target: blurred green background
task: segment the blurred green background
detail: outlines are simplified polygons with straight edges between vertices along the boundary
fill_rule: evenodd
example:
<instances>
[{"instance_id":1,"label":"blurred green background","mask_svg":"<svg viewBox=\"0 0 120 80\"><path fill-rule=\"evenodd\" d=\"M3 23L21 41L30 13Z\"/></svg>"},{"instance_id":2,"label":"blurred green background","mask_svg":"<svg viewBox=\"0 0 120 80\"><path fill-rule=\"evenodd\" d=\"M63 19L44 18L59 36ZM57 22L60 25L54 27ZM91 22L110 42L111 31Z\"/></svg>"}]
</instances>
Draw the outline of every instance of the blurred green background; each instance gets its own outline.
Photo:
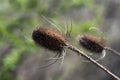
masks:
<instances>
[{"instance_id":1,"label":"blurred green background","mask_svg":"<svg viewBox=\"0 0 120 80\"><path fill-rule=\"evenodd\" d=\"M54 53L46 50L40 47L35 44L31 37L32 31L33 31L35 27L44 25L48 26L50 25L54 27L56 27L50 23L52 22L57 25L58 28L61 29L62 33L65 33L65 25L69 26L69 31L71 24L72 26L71 38L69 40L70 43L76 46L81 49L82 48L78 47L77 42L75 39L77 35L86 33L103 36L103 37L108 38L107 41L107 45L119 51L120 51L120 35L119 37L120 29L120 1L118 0L0 0L0 80L114 80L113 78L106 74L101 70L94 65L90 63L84 63L82 62L82 58L77 56L76 54L68 50L64 62L60 68L60 61L58 62L46 69L40 70L39 68L40 66L48 64L49 63L44 61L44 60L54 55ZM108 53L106 57L102 60L99 62L104 65L113 72L119 76L120 76L120 61L119 57L109 52L106 53ZM103 31L103 35L99 32L95 30L89 30L90 27L97 27L102 33Z\"/></svg>"}]
</instances>

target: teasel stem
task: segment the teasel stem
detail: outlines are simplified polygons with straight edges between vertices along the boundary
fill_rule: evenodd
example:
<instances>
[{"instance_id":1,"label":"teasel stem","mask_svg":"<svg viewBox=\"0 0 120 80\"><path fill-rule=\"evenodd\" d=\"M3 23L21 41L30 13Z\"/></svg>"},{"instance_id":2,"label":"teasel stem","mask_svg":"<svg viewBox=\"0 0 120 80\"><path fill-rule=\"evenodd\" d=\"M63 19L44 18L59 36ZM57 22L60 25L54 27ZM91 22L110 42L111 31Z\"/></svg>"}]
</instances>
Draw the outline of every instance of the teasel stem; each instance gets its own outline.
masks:
<instances>
[{"instance_id":1,"label":"teasel stem","mask_svg":"<svg viewBox=\"0 0 120 80\"><path fill-rule=\"evenodd\" d=\"M116 55L120 56L120 53L113 49L109 47L104 47L104 49L116 54Z\"/></svg>"},{"instance_id":2,"label":"teasel stem","mask_svg":"<svg viewBox=\"0 0 120 80\"><path fill-rule=\"evenodd\" d=\"M86 54L75 47L71 45L67 44L67 48L73 51L74 52L75 52L79 55L80 55L85 58L87 59L101 69L110 75L117 80L120 80L120 78L106 68L102 65L96 61L92 58L87 55Z\"/></svg>"}]
</instances>

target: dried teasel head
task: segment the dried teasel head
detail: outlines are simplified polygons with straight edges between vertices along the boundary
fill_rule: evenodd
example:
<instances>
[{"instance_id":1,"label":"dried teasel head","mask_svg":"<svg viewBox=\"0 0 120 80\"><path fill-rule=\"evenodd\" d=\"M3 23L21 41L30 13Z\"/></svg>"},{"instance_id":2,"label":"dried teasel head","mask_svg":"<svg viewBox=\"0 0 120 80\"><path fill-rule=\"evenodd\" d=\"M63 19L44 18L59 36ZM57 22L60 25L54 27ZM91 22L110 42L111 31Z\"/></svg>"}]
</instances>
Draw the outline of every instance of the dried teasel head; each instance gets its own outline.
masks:
<instances>
[{"instance_id":1,"label":"dried teasel head","mask_svg":"<svg viewBox=\"0 0 120 80\"><path fill-rule=\"evenodd\" d=\"M106 43L104 39L100 37L86 34L82 35L80 35L77 37L77 41L78 40L80 45L86 49L92 52L98 53L102 53L104 49L105 45L106 46L105 42Z\"/></svg>"},{"instance_id":2,"label":"dried teasel head","mask_svg":"<svg viewBox=\"0 0 120 80\"><path fill-rule=\"evenodd\" d=\"M32 37L35 42L39 45L43 47L52 51L59 52L61 53L63 51L64 47L65 45L66 47L66 40L65 36L58 31L54 29L49 27L46 27L42 26L44 27L39 27L34 30L33 29Z\"/></svg>"}]
</instances>

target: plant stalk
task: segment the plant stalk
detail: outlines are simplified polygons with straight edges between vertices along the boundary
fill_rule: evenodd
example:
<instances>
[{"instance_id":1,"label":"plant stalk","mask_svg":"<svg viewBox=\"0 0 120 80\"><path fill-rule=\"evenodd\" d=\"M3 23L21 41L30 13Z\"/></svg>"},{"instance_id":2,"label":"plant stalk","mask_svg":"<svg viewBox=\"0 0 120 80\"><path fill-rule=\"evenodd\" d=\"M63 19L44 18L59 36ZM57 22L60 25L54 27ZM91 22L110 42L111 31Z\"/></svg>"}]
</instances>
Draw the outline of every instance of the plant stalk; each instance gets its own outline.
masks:
<instances>
[{"instance_id":1,"label":"plant stalk","mask_svg":"<svg viewBox=\"0 0 120 80\"><path fill-rule=\"evenodd\" d=\"M104 49L116 54L116 55L120 56L120 53L113 49L108 47L104 47Z\"/></svg>"},{"instance_id":2,"label":"plant stalk","mask_svg":"<svg viewBox=\"0 0 120 80\"><path fill-rule=\"evenodd\" d=\"M75 52L79 55L80 55L85 58L87 59L101 69L110 75L117 80L120 80L120 78L106 68L102 65L96 61L92 58L87 55L86 54L75 47L71 45L67 44L67 48Z\"/></svg>"}]
</instances>

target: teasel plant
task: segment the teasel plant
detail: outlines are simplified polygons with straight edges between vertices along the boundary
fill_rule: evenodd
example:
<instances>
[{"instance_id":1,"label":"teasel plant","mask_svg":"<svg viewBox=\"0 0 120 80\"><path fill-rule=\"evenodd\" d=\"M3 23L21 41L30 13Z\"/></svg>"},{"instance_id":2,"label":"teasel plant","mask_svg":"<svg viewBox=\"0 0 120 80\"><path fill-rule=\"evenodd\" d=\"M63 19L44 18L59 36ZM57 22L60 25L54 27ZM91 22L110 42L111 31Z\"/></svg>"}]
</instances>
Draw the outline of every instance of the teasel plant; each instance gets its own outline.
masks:
<instances>
[{"instance_id":1,"label":"teasel plant","mask_svg":"<svg viewBox=\"0 0 120 80\"><path fill-rule=\"evenodd\" d=\"M35 28L32 33L32 39L33 39L35 43L44 48L54 52L55 54L56 52L56 56L50 59L55 59L55 61L54 62L44 66L43 66L39 68L44 68L48 67L53 64L55 63L60 59L62 59L62 63L63 61L66 53L66 49L68 49L74 52L79 56L79 55L83 57L94 64L95 65L110 75L117 80L120 80L120 78L116 75L110 71L102 65L96 61L96 60L89 56L87 54L80 50L76 47L70 44L68 40L67 42L66 36L64 35L58 30L54 28L46 26L40 26L36 28ZM98 51L96 46L96 50L94 50L93 51L97 52L101 52L104 48L103 47L99 47L100 49L99 48ZM93 50L90 48L88 47L89 45L86 45L84 47L90 50L91 50ZM90 45L92 45L92 48L94 47L94 43L92 44L91 43ZM88 44L90 43L89 42L85 42ZM96 44L97 46L98 46L98 44ZM79 39L81 39L80 37Z\"/></svg>"},{"instance_id":2,"label":"teasel plant","mask_svg":"<svg viewBox=\"0 0 120 80\"><path fill-rule=\"evenodd\" d=\"M40 67L38 65L38 68L43 70L44 67L44 69L48 67L49 67L49 66L54 64L55 63L59 60L61 60L60 66L64 61L64 58L66 54L66 52L65 48L62 48L67 44L64 44L67 40L68 42L71 37L70 32L71 34L72 28L72 21L69 23L71 23L68 27L68 25L64 23L65 25L64 27L60 27L63 25L60 25L56 24L56 22L50 18L46 18L45 16L41 16L41 20L46 20L43 22L48 22L47 24L47 25L39 27L37 27L33 30L32 37L32 38L35 42L36 43L39 45L40 44L40 45L45 48L46 49L56 53L55 56L44 60L48 62L49 63ZM41 32L45 33L46 38L43 39L47 41L44 43L43 43L43 45L40 43L39 42L38 38L36 38L37 34L36 36L37 33L39 36L39 32ZM50 43L46 40L51 40L53 43ZM48 36L53 36L50 38L46 36ZM52 47L47 47L49 46L54 46ZM51 24L48 25L48 23L49 23ZM43 40L39 40L41 41ZM45 46L44 44L45 44L46 44ZM55 45L52 45L53 44ZM60 47L61 46L63 47ZM54 62L51 62L52 61Z\"/></svg>"},{"instance_id":3,"label":"teasel plant","mask_svg":"<svg viewBox=\"0 0 120 80\"><path fill-rule=\"evenodd\" d=\"M64 62L64 57L66 53L64 47L65 45L66 47L66 41L67 41L63 34L62 35L59 31L55 30L55 28L48 27L42 26L43 27L39 27L34 30L33 29L32 37L35 42L36 43L41 46L45 48L46 49L47 49L56 53L55 57L47 59L48 60L54 60L56 61L52 63L44 66L42 67L44 68L53 64L58 60L61 59L63 59L62 62L63 60Z\"/></svg>"},{"instance_id":4,"label":"teasel plant","mask_svg":"<svg viewBox=\"0 0 120 80\"><path fill-rule=\"evenodd\" d=\"M97 54L98 55L102 55L100 57L95 60L98 61L102 59L106 56L106 51L109 51L115 54L120 57L120 53L117 51L113 49L108 46L107 45L107 41L103 36L103 38L100 36L89 34L80 34L82 35L79 34L76 39L81 47L82 47L87 50L91 53L93 53L89 55L92 55ZM102 33L99 29L95 27L91 27L90 30L93 29L97 30L101 35ZM90 61L86 61L84 62L88 62Z\"/></svg>"}]
</instances>

